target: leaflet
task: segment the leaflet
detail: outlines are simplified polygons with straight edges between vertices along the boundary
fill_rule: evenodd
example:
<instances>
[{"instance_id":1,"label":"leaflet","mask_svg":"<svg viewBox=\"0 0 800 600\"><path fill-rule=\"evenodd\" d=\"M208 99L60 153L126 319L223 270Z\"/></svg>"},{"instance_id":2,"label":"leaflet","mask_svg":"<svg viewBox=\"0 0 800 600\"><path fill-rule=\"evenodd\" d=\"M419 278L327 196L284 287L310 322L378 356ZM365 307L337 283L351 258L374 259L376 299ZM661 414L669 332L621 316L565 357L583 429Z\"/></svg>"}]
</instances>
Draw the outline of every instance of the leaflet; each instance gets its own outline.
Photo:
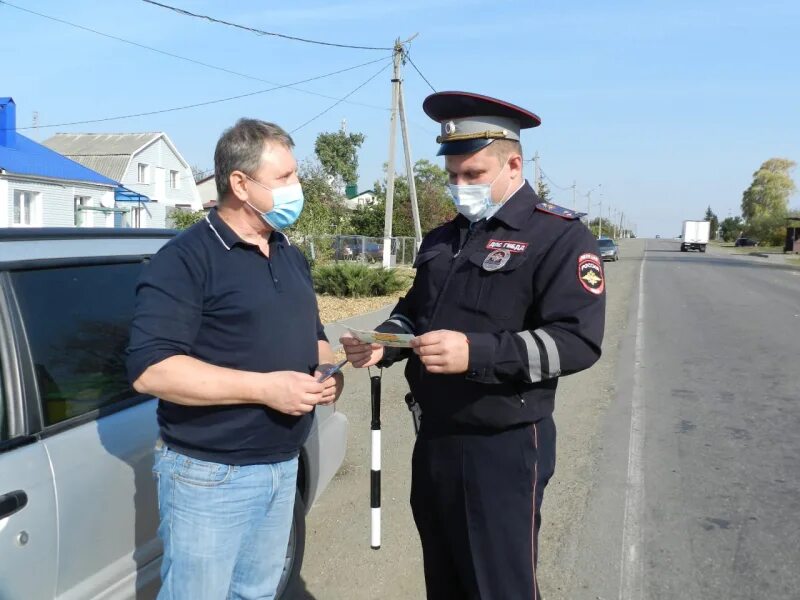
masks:
<instances>
[{"instance_id":1,"label":"leaflet","mask_svg":"<svg viewBox=\"0 0 800 600\"><path fill-rule=\"evenodd\" d=\"M348 328L352 335L361 342L379 344L385 346L392 347L411 348L410 342L414 336L411 334L406 334L386 333L374 331L365 331Z\"/></svg>"}]
</instances>

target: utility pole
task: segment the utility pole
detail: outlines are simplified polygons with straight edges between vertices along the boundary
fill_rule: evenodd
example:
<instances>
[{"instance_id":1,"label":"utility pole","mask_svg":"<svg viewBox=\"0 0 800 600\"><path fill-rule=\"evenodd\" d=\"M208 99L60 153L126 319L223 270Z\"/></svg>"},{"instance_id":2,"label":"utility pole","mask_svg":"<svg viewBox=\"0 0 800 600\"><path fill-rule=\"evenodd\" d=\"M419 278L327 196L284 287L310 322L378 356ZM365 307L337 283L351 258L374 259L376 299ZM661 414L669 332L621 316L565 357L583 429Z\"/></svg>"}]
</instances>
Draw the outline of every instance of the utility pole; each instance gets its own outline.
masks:
<instances>
[{"instance_id":1,"label":"utility pole","mask_svg":"<svg viewBox=\"0 0 800 600\"><path fill-rule=\"evenodd\" d=\"M598 218L598 239L602 237L602 192L600 195L600 200Z\"/></svg>"},{"instance_id":2,"label":"utility pole","mask_svg":"<svg viewBox=\"0 0 800 600\"><path fill-rule=\"evenodd\" d=\"M395 172L396 128L399 113L400 114L410 195L415 224L415 229L417 248L421 242L421 230L419 222L416 194L413 172L410 165L411 159L404 108L402 103L401 76L401 68L403 61L404 50L403 45L415 38L417 34L402 42L397 38L394 45L392 89L392 102L390 122L389 153L385 213L384 242L383 249L383 267L388 269L391 265L392 228Z\"/></svg>"},{"instance_id":3,"label":"utility pole","mask_svg":"<svg viewBox=\"0 0 800 600\"><path fill-rule=\"evenodd\" d=\"M533 159L534 163L535 173L534 172L535 190L538 195L541 188L541 173L539 163L539 156L538 151L536 151Z\"/></svg>"},{"instance_id":4,"label":"utility pole","mask_svg":"<svg viewBox=\"0 0 800 600\"><path fill-rule=\"evenodd\" d=\"M410 139L408 133L406 114L404 104L404 98L402 86L399 90L399 109L402 135L404 144L405 160L412 214L414 224L416 249L419 249L422 239L421 228L413 167L411 153Z\"/></svg>"}]
</instances>

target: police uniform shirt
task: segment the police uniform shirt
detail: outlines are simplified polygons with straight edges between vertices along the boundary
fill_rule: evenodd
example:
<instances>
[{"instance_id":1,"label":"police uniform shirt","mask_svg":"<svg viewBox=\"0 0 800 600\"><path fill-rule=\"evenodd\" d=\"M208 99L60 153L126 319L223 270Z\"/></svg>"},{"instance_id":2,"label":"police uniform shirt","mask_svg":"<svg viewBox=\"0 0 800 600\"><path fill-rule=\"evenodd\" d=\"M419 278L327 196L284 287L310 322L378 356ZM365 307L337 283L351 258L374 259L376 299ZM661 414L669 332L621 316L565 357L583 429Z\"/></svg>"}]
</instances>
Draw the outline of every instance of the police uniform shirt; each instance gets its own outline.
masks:
<instances>
[{"instance_id":1,"label":"police uniform shirt","mask_svg":"<svg viewBox=\"0 0 800 600\"><path fill-rule=\"evenodd\" d=\"M588 368L600 358L605 315L605 278L596 240L574 212L540 201L526 181L491 219L472 224L462 215L430 232L423 241L414 265L417 271L413 286L379 330L418 334L441 329L464 332L469 342L469 365L466 373L451 375L429 374L417 356L407 351L387 349L384 365L407 356L406 377L422 411L423 428L449 431L476 429L498 429L536 421L553 413L557 377Z\"/></svg>"}]
</instances>

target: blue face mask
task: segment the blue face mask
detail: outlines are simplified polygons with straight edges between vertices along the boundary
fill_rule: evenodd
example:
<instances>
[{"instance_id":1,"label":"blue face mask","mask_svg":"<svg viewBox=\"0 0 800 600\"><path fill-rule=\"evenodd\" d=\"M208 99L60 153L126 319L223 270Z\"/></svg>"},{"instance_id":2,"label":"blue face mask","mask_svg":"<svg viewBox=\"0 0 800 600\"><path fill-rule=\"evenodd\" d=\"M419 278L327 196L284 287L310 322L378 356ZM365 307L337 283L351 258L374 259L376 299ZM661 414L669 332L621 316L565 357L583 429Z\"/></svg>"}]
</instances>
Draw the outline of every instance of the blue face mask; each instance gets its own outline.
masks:
<instances>
[{"instance_id":1,"label":"blue face mask","mask_svg":"<svg viewBox=\"0 0 800 600\"><path fill-rule=\"evenodd\" d=\"M297 221L304 207L304 197L301 183L296 183L276 188L270 188L253 179L248 176L248 179L257 185L272 192L273 200L273 210L264 213L248 202L245 202L263 218L266 223L275 230L282 230L292 226Z\"/></svg>"}]
</instances>

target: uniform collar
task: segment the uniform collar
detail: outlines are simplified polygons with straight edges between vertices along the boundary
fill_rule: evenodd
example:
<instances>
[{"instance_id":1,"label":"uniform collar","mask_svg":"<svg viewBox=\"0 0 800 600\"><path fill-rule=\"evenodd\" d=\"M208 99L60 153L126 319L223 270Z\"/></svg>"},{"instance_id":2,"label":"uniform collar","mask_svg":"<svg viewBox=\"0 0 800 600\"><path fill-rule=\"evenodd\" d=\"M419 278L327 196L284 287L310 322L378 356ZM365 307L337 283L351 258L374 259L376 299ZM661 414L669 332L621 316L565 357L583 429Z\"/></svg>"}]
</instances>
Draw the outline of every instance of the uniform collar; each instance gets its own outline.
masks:
<instances>
[{"instance_id":1,"label":"uniform collar","mask_svg":"<svg viewBox=\"0 0 800 600\"><path fill-rule=\"evenodd\" d=\"M538 199L533 189L526 180L511 196L503 205L493 217L513 229L518 230L522 228L527 220L533 212Z\"/></svg>"}]
</instances>

